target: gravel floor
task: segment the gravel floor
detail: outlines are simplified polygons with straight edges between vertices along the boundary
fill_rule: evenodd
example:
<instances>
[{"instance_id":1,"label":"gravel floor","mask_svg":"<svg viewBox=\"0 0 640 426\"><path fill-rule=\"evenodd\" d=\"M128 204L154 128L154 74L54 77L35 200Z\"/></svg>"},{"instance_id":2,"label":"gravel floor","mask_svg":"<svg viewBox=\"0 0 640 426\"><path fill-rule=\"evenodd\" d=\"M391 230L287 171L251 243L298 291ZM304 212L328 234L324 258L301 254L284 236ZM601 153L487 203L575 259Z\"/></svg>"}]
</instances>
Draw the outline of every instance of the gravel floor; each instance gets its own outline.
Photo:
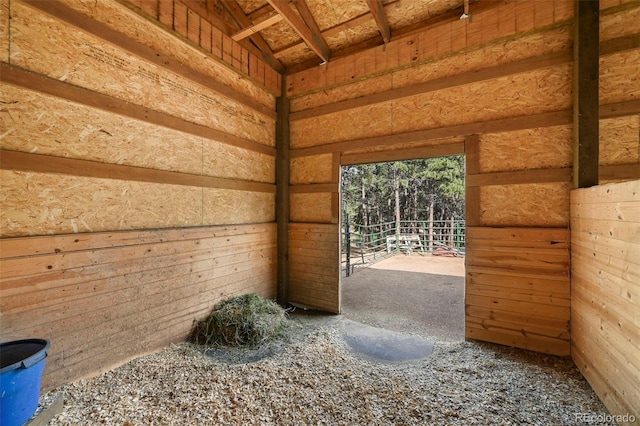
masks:
<instances>
[{"instance_id":1,"label":"gravel floor","mask_svg":"<svg viewBox=\"0 0 640 426\"><path fill-rule=\"evenodd\" d=\"M488 344L472 342L437 343L433 356L422 360L399 363L381 362L363 358L352 352L341 335L338 317L311 327L302 325L292 341L258 351L218 350L208 356L187 345L177 346L152 355L139 358L107 373L53 390L47 397L63 394L65 401L64 411L53 419L49 425L105 424L134 425L210 425L215 424L304 425L445 425L449 424L480 425L571 425L586 424L576 416L583 413L606 416L607 412L570 360Z\"/></svg>"}]
</instances>

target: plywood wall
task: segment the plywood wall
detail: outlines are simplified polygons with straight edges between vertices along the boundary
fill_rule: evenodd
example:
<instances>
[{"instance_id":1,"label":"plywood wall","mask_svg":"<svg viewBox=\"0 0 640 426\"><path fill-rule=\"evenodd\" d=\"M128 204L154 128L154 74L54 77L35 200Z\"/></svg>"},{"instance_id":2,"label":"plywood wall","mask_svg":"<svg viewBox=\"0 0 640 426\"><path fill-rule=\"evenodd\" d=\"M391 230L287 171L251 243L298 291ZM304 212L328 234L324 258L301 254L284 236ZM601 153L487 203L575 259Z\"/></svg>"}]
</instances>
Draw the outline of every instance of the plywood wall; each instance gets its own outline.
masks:
<instances>
[{"instance_id":1,"label":"plywood wall","mask_svg":"<svg viewBox=\"0 0 640 426\"><path fill-rule=\"evenodd\" d=\"M572 358L611 413L615 415L634 415L637 420L640 409L640 298L640 179L628 182L604 185L571 191L571 327Z\"/></svg>"},{"instance_id":2,"label":"plywood wall","mask_svg":"<svg viewBox=\"0 0 640 426\"><path fill-rule=\"evenodd\" d=\"M562 355L569 355L569 257L567 252L572 160L572 67L573 3L564 1L509 1L472 5L472 21L463 20L394 40L383 49L373 49L348 58L341 58L320 67L295 74L288 79L287 92L291 99L291 154L293 170L315 161L323 171L330 164L352 164L465 153L467 158L467 223L477 235L490 235L490 238L475 238L467 252L468 271L481 268L482 283L477 283L478 271L467 273L467 287L483 293L467 298L467 336ZM640 28L637 24L639 4L615 1L601 2L601 173L603 181L640 178L639 146L640 82L631 67L638 63ZM300 211L299 222L329 219L329 186L321 186L317 178L311 186L292 180L292 211ZM553 269L531 263L551 255ZM491 295L502 302L492 312L486 302ZM502 246L492 246L491 239L506 231ZM485 322L496 314L503 319L494 324ZM501 252L512 252L512 258L502 257ZM552 288L553 297L543 296ZM317 196L324 189L325 199Z\"/></svg>"},{"instance_id":3,"label":"plywood wall","mask_svg":"<svg viewBox=\"0 0 640 426\"><path fill-rule=\"evenodd\" d=\"M0 79L2 83L0 121L0 209L3 213L0 223L2 341L30 337L45 337L53 342L45 377L46 388L101 371L127 359L184 339L194 319L203 315L225 296L253 292L269 298L276 296L275 257L275 95L280 79L270 86L263 63L261 77L238 70L193 42L120 1L72 1L46 2L17 0L0 2Z\"/></svg>"}]
</instances>

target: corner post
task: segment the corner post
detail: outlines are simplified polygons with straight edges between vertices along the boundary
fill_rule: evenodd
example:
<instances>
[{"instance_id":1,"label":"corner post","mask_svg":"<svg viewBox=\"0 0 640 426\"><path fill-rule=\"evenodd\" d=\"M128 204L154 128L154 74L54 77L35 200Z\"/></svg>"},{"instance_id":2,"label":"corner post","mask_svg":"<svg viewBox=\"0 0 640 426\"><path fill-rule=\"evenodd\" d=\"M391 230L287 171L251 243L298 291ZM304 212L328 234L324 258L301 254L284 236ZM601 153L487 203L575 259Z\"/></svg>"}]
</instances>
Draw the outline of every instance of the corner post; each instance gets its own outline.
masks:
<instances>
[{"instance_id":1,"label":"corner post","mask_svg":"<svg viewBox=\"0 0 640 426\"><path fill-rule=\"evenodd\" d=\"M286 94L286 74L281 76L281 95L277 98L276 105L277 118L276 127L276 201L277 241L277 300L279 304L286 305L289 301L289 270L288 247L289 203L290 145L290 133L289 124L290 102Z\"/></svg>"},{"instance_id":2,"label":"corner post","mask_svg":"<svg viewBox=\"0 0 640 426\"><path fill-rule=\"evenodd\" d=\"M599 43L599 0L576 0L575 15L574 44L574 65L573 150L574 154L573 167L573 187L580 188L593 186L599 184Z\"/></svg>"}]
</instances>

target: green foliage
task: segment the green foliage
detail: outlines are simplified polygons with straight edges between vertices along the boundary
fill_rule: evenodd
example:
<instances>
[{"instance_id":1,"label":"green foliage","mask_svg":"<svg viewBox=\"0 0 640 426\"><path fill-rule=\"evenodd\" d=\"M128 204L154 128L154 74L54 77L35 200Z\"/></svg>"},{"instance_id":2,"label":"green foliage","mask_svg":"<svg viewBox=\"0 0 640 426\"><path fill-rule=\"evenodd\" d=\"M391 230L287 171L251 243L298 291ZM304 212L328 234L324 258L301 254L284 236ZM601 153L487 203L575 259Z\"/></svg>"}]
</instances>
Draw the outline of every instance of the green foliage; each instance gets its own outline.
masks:
<instances>
[{"instance_id":1,"label":"green foliage","mask_svg":"<svg viewBox=\"0 0 640 426\"><path fill-rule=\"evenodd\" d=\"M276 338L283 337L288 330L290 321L285 310L273 301L262 298L254 294L248 294L231 298L219 303L207 317L195 323L190 337L190 341L197 344L207 346L225 345L232 346L256 346Z\"/></svg>"},{"instance_id":2,"label":"green foliage","mask_svg":"<svg viewBox=\"0 0 640 426\"><path fill-rule=\"evenodd\" d=\"M351 222L360 224L394 222L395 192L396 186L400 194L400 202L401 220L426 220L433 202L435 220L454 217L461 220L464 216L464 155L415 160L348 166L342 169L342 187L343 211L349 215Z\"/></svg>"}]
</instances>

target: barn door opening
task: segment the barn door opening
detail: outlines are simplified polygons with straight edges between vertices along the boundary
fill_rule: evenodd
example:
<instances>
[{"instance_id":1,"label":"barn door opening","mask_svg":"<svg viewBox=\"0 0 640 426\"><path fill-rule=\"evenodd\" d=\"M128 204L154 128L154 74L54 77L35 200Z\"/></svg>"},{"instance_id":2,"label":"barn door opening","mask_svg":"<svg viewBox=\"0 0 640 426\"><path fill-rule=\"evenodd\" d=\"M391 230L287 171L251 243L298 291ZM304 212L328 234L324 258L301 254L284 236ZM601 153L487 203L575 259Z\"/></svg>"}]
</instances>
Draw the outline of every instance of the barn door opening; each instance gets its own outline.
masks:
<instances>
[{"instance_id":1,"label":"barn door opening","mask_svg":"<svg viewBox=\"0 0 640 426\"><path fill-rule=\"evenodd\" d=\"M341 289L342 313L355 320L399 331L410 331L452 341L464 339L464 270L465 236L464 155L444 157L342 166L341 174Z\"/></svg>"}]
</instances>

